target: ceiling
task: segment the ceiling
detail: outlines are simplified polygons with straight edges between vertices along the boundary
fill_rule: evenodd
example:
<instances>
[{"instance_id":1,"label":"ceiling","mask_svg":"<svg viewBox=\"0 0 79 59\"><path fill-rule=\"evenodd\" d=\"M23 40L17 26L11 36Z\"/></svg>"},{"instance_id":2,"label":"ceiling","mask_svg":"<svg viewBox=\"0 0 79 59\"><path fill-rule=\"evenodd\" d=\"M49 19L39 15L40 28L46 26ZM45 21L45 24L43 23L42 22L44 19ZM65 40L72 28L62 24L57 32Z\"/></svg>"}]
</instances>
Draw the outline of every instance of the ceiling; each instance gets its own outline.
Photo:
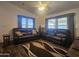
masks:
<instances>
[{"instance_id":1,"label":"ceiling","mask_svg":"<svg viewBox=\"0 0 79 59\"><path fill-rule=\"evenodd\" d=\"M48 15L61 12L64 11L76 8L79 8L79 1L42 1L42 4L44 4L44 3L48 5L48 9L43 11L47 12L45 13ZM38 5L38 1L11 1L13 2L9 2L17 6L19 6L19 7L24 9L34 14L37 14L37 10L38 12L37 8L36 8L33 6Z\"/></svg>"}]
</instances>

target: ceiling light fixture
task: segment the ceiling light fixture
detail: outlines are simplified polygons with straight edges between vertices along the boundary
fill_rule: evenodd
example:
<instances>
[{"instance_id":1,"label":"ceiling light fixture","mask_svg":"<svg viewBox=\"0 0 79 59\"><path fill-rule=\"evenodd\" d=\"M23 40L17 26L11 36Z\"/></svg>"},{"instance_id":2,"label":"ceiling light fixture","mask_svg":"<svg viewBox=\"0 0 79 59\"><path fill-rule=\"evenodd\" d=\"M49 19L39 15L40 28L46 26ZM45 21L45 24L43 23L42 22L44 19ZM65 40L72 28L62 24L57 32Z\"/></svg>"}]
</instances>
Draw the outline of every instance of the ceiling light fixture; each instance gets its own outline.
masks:
<instances>
[{"instance_id":1,"label":"ceiling light fixture","mask_svg":"<svg viewBox=\"0 0 79 59\"><path fill-rule=\"evenodd\" d=\"M45 7L38 7L38 10L42 11L45 10Z\"/></svg>"},{"instance_id":2,"label":"ceiling light fixture","mask_svg":"<svg viewBox=\"0 0 79 59\"><path fill-rule=\"evenodd\" d=\"M47 7L48 5L44 3L44 5L42 2L38 2L39 4L34 7L37 7L39 11L43 11L43 10L47 9Z\"/></svg>"}]
</instances>

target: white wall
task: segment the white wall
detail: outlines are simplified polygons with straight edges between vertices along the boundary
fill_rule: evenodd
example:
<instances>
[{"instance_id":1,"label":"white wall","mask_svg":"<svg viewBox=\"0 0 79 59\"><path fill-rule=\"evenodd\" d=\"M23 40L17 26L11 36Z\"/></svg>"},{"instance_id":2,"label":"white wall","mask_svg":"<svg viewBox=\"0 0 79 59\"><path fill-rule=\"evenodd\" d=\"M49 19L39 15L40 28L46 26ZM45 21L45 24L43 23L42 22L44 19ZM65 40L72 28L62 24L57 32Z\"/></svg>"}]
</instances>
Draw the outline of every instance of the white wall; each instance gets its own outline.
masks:
<instances>
[{"instance_id":1,"label":"white wall","mask_svg":"<svg viewBox=\"0 0 79 59\"><path fill-rule=\"evenodd\" d=\"M35 17L36 19L36 27L38 31L39 26L46 27L44 26L45 24L45 19L44 21L45 17L46 16L39 16Z\"/></svg>"},{"instance_id":2,"label":"white wall","mask_svg":"<svg viewBox=\"0 0 79 59\"><path fill-rule=\"evenodd\" d=\"M68 10L68 11L61 12L57 14L53 14L46 16L46 18L53 17L65 14L71 13L75 13L74 24L75 22L75 32L76 36L79 36L79 8L75 8L77 9Z\"/></svg>"},{"instance_id":3,"label":"white wall","mask_svg":"<svg viewBox=\"0 0 79 59\"><path fill-rule=\"evenodd\" d=\"M6 2L0 2L0 42L3 42L2 37L2 35L8 33L12 28L17 27L17 22L18 24L17 19L18 21L17 16L17 15L21 15L30 16L34 17L33 14L30 13L18 7Z\"/></svg>"}]
</instances>

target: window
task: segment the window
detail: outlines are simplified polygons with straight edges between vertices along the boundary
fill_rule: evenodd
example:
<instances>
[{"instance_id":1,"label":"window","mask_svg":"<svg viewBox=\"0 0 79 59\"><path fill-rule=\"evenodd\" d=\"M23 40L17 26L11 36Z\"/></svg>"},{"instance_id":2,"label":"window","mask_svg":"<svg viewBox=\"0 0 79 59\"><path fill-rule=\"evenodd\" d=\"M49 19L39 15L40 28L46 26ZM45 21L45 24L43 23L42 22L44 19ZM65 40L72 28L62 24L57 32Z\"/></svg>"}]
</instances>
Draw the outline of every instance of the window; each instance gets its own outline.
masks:
<instances>
[{"instance_id":1,"label":"window","mask_svg":"<svg viewBox=\"0 0 79 59\"><path fill-rule=\"evenodd\" d=\"M47 28L50 29L68 29L67 21L67 17L60 17L56 18L53 18L47 19Z\"/></svg>"},{"instance_id":2,"label":"window","mask_svg":"<svg viewBox=\"0 0 79 59\"><path fill-rule=\"evenodd\" d=\"M56 19L49 19L48 22L48 28L51 29L55 29L56 25Z\"/></svg>"},{"instance_id":3,"label":"window","mask_svg":"<svg viewBox=\"0 0 79 59\"><path fill-rule=\"evenodd\" d=\"M28 23L27 27L29 28L33 28L33 19L28 19L27 23Z\"/></svg>"},{"instance_id":4,"label":"window","mask_svg":"<svg viewBox=\"0 0 79 59\"><path fill-rule=\"evenodd\" d=\"M35 25L34 18L23 16L19 15L18 18L18 27L21 28L34 28L34 23Z\"/></svg>"},{"instance_id":5,"label":"window","mask_svg":"<svg viewBox=\"0 0 79 59\"><path fill-rule=\"evenodd\" d=\"M58 29L67 29L67 17L62 17L64 18L58 18Z\"/></svg>"},{"instance_id":6,"label":"window","mask_svg":"<svg viewBox=\"0 0 79 59\"><path fill-rule=\"evenodd\" d=\"M22 28L26 28L26 18L23 17L22 20Z\"/></svg>"}]
</instances>

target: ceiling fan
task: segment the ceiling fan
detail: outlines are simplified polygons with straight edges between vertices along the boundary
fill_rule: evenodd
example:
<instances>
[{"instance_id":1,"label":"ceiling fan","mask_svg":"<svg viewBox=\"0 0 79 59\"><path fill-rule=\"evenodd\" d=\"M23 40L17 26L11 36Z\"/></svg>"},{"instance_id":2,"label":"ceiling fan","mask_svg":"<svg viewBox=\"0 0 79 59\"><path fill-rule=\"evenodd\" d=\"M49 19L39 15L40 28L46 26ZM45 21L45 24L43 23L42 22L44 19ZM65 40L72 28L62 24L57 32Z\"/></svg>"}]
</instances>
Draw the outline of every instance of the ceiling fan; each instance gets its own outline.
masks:
<instances>
[{"instance_id":1,"label":"ceiling fan","mask_svg":"<svg viewBox=\"0 0 79 59\"><path fill-rule=\"evenodd\" d=\"M35 7L39 10L42 11L47 9L48 8L48 4L47 3L37 2L39 3L33 6Z\"/></svg>"},{"instance_id":2,"label":"ceiling fan","mask_svg":"<svg viewBox=\"0 0 79 59\"><path fill-rule=\"evenodd\" d=\"M48 7L49 2L44 2L44 3L40 1L36 2L32 3L34 2L32 2L31 6L38 9L39 11L43 11L47 9ZM24 6L25 4L23 1L22 5Z\"/></svg>"}]
</instances>

